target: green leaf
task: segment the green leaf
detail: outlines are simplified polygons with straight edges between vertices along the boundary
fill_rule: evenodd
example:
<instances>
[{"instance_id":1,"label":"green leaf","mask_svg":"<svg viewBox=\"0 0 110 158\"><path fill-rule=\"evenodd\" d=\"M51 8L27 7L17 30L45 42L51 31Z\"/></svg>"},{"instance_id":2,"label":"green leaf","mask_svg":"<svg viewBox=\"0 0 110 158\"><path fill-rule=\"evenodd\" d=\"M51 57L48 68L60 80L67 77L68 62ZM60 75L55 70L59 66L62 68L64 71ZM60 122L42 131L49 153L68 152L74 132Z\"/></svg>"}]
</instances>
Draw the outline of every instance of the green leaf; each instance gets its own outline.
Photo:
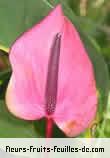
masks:
<instances>
[{"instance_id":1,"label":"green leaf","mask_svg":"<svg viewBox=\"0 0 110 158\"><path fill-rule=\"evenodd\" d=\"M8 0L10 1L4 0L0 0L0 44L4 45L4 46L8 47L15 41L18 36L29 28L40 20L45 16L46 16L48 12L50 9L51 8L42 1L44 0L31 0L33 1L27 0Z\"/></svg>"},{"instance_id":2,"label":"green leaf","mask_svg":"<svg viewBox=\"0 0 110 158\"><path fill-rule=\"evenodd\" d=\"M11 115L7 110L7 108L4 102L2 101L0 101L0 137L3 138L3 137L6 138L12 138L10 137L15 138L13 137L18 138L28 138L26 137L31 138L38 137L38 135L35 130L32 122L20 120Z\"/></svg>"}]
</instances>

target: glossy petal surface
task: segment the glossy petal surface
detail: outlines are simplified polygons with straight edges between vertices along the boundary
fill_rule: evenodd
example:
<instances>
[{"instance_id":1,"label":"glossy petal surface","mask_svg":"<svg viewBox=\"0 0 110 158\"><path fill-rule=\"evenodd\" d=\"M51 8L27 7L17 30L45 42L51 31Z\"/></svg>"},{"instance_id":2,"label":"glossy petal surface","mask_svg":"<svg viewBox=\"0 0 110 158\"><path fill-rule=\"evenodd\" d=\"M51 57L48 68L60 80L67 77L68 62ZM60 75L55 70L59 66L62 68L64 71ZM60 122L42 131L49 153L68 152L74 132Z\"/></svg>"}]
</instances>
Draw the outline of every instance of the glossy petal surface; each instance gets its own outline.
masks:
<instances>
[{"instance_id":1,"label":"glossy petal surface","mask_svg":"<svg viewBox=\"0 0 110 158\"><path fill-rule=\"evenodd\" d=\"M8 106L8 108L12 113L18 117L25 119L31 120L38 119L44 116L45 116L45 107L44 103L45 103L44 97L47 71L48 61L50 55L50 51L54 36L59 32L62 30L63 22L63 14L61 8L61 6L57 6L55 10L48 15L42 22L36 25L31 29L27 32L24 33L21 37L16 40L11 49L10 54L10 61L12 66L13 72L7 91L6 97L6 101Z\"/></svg>"},{"instance_id":2,"label":"glossy petal surface","mask_svg":"<svg viewBox=\"0 0 110 158\"><path fill-rule=\"evenodd\" d=\"M56 124L64 131L66 135L70 136L74 136L82 132L86 128L87 128L90 123L94 117L96 112L97 99L96 92L96 87L95 83L93 70L92 65L89 59L82 43L76 30L69 20L65 18L65 24L63 29L61 50L60 57L59 77L58 96L58 100L54 117Z\"/></svg>"},{"instance_id":3,"label":"glossy petal surface","mask_svg":"<svg viewBox=\"0 0 110 158\"><path fill-rule=\"evenodd\" d=\"M90 123L93 119L95 115L97 107L97 103L96 88L94 76L93 69L91 62L87 54L81 41L78 33L76 29L68 19L64 17L61 8L61 6L57 6L42 22L36 25L31 29L27 32L22 35L13 45L10 52L10 60L12 65L13 73L11 78L9 84L7 91L6 100L8 108L12 113L18 117L29 120L34 120L39 119L43 117L48 117L45 110L45 95L46 81L48 69L48 65L51 49L52 44L55 36L59 32L61 36L61 44L59 64L58 81L57 101L56 106L54 113L50 116L59 127L66 135L71 137L79 134L84 131L84 129L88 127Z\"/></svg>"}]
</instances>

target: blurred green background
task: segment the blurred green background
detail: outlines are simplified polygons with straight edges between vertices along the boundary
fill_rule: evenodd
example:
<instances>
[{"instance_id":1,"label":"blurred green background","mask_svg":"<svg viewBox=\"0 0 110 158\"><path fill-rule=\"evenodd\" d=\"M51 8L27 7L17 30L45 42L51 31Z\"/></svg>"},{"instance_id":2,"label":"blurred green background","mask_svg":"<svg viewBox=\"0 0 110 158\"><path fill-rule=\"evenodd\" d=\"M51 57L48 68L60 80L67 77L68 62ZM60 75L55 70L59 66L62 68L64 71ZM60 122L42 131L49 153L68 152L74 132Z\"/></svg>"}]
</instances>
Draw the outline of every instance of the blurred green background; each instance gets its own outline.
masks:
<instances>
[{"instance_id":1,"label":"blurred green background","mask_svg":"<svg viewBox=\"0 0 110 158\"><path fill-rule=\"evenodd\" d=\"M80 34L80 36L84 44L90 58L93 64L97 86L97 92L99 100L98 106L98 110L96 118L87 130L78 137L110 137L110 99L109 95L110 89L110 79L109 81L110 73L110 0L8 0L10 1L4 0L0 0L0 137L30 137L28 138L37 137L44 137L45 131L45 120L37 121L33 121L29 122L17 119L8 112L5 103L5 94L7 85L10 78L11 72L11 68L8 57L9 48L16 39L19 36L25 31L46 16L52 8L56 6L59 3L61 3L63 8L64 13L72 22L76 27ZM54 137L65 137L65 135L54 125Z\"/></svg>"}]
</instances>

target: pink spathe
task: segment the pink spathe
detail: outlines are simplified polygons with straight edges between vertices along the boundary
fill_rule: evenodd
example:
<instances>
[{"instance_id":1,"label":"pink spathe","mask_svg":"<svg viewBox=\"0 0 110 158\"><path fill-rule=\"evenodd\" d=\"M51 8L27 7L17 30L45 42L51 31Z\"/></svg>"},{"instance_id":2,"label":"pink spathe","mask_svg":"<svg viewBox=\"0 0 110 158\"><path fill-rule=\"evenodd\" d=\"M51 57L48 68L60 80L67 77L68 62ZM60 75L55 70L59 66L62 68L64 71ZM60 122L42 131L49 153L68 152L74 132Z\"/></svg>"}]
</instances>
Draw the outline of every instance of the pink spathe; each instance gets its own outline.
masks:
<instances>
[{"instance_id":1,"label":"pink spathe","mask_svg":"<svg viewBox=\"0 0 110 158\"><path fill-rule=\"evenodd\" d=\"M6 97L6 101L9 111L13 113L17 117L28 120L36 120L45 117L51 117L58 126L66 135L71 137L79 134L85 130L89 125L93 119L94 119L97 107L97 101L96 88L94 76L93 69L91 62L81 41L79 35L74 26L63 14L62 10L59 4L44 20L37 24L26 32L19 38L15 42L12 47L10 51L10 60L12 67L13 72L7 89ZM48 64L50 53L51 46L54 38L57 33L60 33L61 37L61 43L60 56L58 78L58 85L57 100L56 107L54 113L50 116L48 116L45 110L45 90L47 74Z\"/></svg>"}]
</instances>

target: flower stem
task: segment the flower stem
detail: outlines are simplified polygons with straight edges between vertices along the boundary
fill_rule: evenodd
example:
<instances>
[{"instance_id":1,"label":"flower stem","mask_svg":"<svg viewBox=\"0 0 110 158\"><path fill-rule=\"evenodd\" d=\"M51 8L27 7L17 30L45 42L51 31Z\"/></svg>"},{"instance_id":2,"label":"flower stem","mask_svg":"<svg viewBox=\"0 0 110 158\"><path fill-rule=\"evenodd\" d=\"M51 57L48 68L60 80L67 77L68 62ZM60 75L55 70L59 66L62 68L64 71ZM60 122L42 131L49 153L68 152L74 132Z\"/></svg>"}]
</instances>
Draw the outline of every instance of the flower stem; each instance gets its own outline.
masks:
<instances>
[{"instance_id":1,"label":"flower stem","mask_svg":"<svg viewBox=\"0 0 110 158\"><path fill-rule=\"evenodd\" d=\"M50 118L46 118L46 138L51 138L52 137L53 127L53 120Z\"/></svg>"}]
</instances>

